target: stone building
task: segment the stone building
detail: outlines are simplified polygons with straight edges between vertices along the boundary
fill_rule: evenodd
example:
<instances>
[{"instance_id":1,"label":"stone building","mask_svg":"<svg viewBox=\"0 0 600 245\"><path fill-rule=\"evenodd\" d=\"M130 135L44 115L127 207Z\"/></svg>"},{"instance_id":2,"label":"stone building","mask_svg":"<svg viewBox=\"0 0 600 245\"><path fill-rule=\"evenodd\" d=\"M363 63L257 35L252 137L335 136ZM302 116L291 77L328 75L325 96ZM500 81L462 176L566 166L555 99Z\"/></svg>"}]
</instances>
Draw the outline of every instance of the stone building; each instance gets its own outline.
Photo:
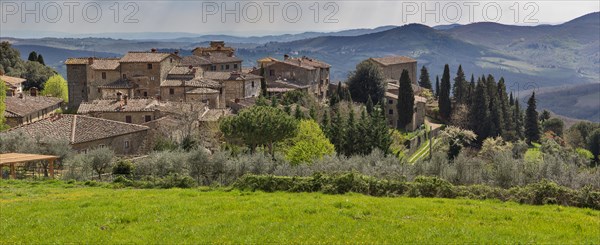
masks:
<instances>
[{"instance_id":1,"label":"stone building","mask_svg":"<svg viewBox=\"0 0 600 245\"><path fill-rule=\"evenodd\" d=\"M224 41L211 41L209 47L197 47L192 52L192 56L183 57L182 64L185 65L189 65L201 67L204 71L225 71L229 72L236 71L241 72L242 66L242 59L235 56L235 49L231 47L225 46Z\"/></svg>"},{"instance_id":2,"label":"stone building","mask_svg":"<svg viewBox=\"0 0 600 245\"><path fill-rule=\"evenodd\" d=\"M418 84L417 77L417 61L409 57L401 56L386 56L388 57L372 58L368 59L372 61L381 68L385 79L393 80L397 84L399 81L401 74L403 70L407 70L412 83Z\"/></svg>"},{"instance_id":3,"label":"stone building","mask_svg":"<svg viewBox=\"0 0 600 245\"><path fill-rule=\"evenodd\" d=\"M89 102L83 102L79 107L77 113L83 115L134 124L141 124L155 120L162 116L159 105L159 101L152 99L129 99L125 97L124 98L115 100L111 99L100 99Z\"/></svg>"},{"instance_id":4,"label":"stone building","mask_svg":"<svg viewBox=\"0 0 600 245\"><path fill-rule=\"evenodd\" d=\"M388 84L385 95L386 102L385 105L385 111L386 117L388 121L388 126L392 128L396 128L398 119L397 105L398 97L398 91L399 87L395 84ZM419 96L414 96L414 112L413 116L412 121L408 126L407 124L406 130L413 131L417 129L424 124L425 120L426 110L426 105L427 99L423 97ZM413 91L417 92L420 87L413 85Z\"/></svg>"},{"instance_id":5,"label":"stone building","mask_svg":"<svg viewBox=\"0 0 600 245\"><path fill-rule=\"evenodd\" d=\"M15 96L23 92L22 87L23 89L23 84L26 80L26 79L15 77L3 75L0 74L0 81L4 81L5 84L7 88L6 95L9 96Z\"/></svg>"},{"instance_id":6,"label":"stone building","mask_svg":"<svg viewBox=\"0 0 600 245\"><path fill-rule=\"evenodd\" d=\"M73 149L82 152L86 152L89 150L100 147L107 147L111 149L118 155L137 155L145 153L145 144L147 135L148 127L140 125L126 123L81 115L74 115L64 114L51 117L26 125L11 129L6 132L0 134L0 136L11 134L22 134L28 137L40 138L42 140L61 140L69 142Z\"/></svg>"},{"instance_id":7,"label":"stone building","mask_svg":"<svg viewBox=\"0 0 600 245\"><path fill-rule=\"evenodd\" d=\"M295 58L285 55L284 60L280 60L270 57L263 58L257 61L259 67L263 69L255 69L252 73L256 75L264 76L267 83L271 83L278 80L302 86L310 86L309 92L320 98L325 98L330 81L330 65L324 62L304 56L303 57ZM261 70L265 74L260 74Z\"/></svg>"},{"instance_id":8,"label":"stone building","mask_svg":"<svg viewBox=\"0 0 600 245\"><path fill-rule=\"evenodd\" d=\"M261 77L256 75L252 74L237 72L220 72L208 71L203 73L203 77L210 80L216 81L223 85L223 100L228 101L238 99L242 99L246 98L257 97L260 95Z\"/></svg>"},{"instance_id":9,"label":"stone building","mask_svg":"<svg viewBox=\"0 0 600 245\"><path fill-rule=\"evenodd\" d=\"M28 95L20 94L16 96L10 96L6 97L5 102L6 107L4 115L6 119L6 124L12 127L23 125L35 122L54 115L61 107L63 103L63 100L59 98L42 96L37 96L36 91L32 91L32 96Z\"/></svg>"}]
</instances>

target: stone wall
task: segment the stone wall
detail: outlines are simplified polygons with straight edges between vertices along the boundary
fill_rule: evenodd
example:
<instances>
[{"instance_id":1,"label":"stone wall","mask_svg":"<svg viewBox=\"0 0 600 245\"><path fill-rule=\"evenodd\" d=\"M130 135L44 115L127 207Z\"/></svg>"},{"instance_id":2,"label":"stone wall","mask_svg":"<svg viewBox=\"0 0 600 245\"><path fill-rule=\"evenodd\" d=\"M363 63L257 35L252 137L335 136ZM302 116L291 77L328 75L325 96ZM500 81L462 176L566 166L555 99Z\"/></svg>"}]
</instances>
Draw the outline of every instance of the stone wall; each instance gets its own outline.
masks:
<instances>
[{"instance_id":1,"label":"stone wall","mask_svg":"<svg viewBox=\"0 0 600 245\"><path fill-rule=\"evenodd\" d=\"M404 69L408 70L410 79L412 83L416 84L418 83L417 78L417 63L415 62L398 64L386 66L382 66L376 62L374 63L378 65L381 67L384 77L384 78L399 81L401 74Z\"/></svg>"},{"instance_id":2,"label":"stone wall","mask_svg":"<svg viewBox=\"0 0 600 245\"><path fill-rule=\"evenodd\" d=\"M107 147L114 151L118 155L137 155L147 153L143 150L143 146L146 140L148 134L147 130L137 132L118 136L109 138L75 144L71 145L73 149L81 152L94 149L98 147Z\"/></svg>"},{"instance_id":3,"label":"stone wall","mask_svg":"<svg viewBox=\"0 0 600 245\"><path fill-rule=\"evenodd\" d=\"M82 102L86 102L88 100L87 95L88 68L88 65L67 65L67 76L69 96L69 100L68 105L69 109L73 109L76 110Z\"/></svg>"},{"instance_id":4,"label":"stone wall","mask_svg":"<svg viewBox=\"0 0 600 245\"><path fill-rule=\"evenodd\" d=\"M385 113L387 120L389 128L396 128L398 119L397 104L397 99L386 96ZM407 125L406 130L413 131L420 127L424 123L425 113L425 103L415 101L415 105L414 110L412 122Z\"/></svg>"},{"instance_id":5,"label":"stone wall","mask_svg":"<svg viewBox=\"0 0 600 245\"><path fill-rule=\"evenodd\" d=\"M103 94L97 87L108 84L119 80L121 75L119 70L90 70L91 74L91 79L88 83L88 101L90 101L103 98ZM104 80L102 77L102 73L105 73L106 77Z\"/></svg>"}]
</instances>

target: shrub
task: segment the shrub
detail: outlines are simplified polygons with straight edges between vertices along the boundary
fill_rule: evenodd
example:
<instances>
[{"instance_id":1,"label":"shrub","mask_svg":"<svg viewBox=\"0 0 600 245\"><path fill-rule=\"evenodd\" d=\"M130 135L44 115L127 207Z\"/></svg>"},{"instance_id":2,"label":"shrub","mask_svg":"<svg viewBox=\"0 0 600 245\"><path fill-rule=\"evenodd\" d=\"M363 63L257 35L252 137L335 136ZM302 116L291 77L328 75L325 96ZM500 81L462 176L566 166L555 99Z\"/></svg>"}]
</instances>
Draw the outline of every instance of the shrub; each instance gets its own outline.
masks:
<instances>
[{"instance_id":1,"label":"shrub","mask_svg":"<svg viewBox=\"0 0 600 245\"><path fill-rule=\"evenodd\" d=\"M132 162L128 160L119 160L113 165L112 172L113 175L117 175L130 176L133 172L134 167Z\"/></svg>"}]
</instances>

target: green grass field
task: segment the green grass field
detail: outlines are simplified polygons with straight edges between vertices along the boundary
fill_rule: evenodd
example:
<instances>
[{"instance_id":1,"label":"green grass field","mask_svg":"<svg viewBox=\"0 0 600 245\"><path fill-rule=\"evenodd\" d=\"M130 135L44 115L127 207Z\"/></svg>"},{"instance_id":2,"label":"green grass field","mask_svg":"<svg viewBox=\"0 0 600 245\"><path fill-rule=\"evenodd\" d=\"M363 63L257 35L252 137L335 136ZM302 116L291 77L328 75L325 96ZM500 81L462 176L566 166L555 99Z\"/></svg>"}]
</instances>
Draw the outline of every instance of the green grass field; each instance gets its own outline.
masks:
<instances>
[{"instance_id":1,"label":"green grass field","mask_svg":"<svg viewBox=\"0 0 600 245\"><path fill-rule=\"evenodd\" d=\"M600 211L556 206L532 206L490 201L413 198L380 198L354 194L340 195L328 195L317 193L272 193L198 189L143 190L139 189L113 189L106 187L90 187L60 182L34 182L0 181L0 243L67 243L82 242L95 244L104 243L148 243L159 244L215 242L220 243L314 243L318 242L375 243L519 243L579 243L600 244Z\"/></svg>"}]
</instances>

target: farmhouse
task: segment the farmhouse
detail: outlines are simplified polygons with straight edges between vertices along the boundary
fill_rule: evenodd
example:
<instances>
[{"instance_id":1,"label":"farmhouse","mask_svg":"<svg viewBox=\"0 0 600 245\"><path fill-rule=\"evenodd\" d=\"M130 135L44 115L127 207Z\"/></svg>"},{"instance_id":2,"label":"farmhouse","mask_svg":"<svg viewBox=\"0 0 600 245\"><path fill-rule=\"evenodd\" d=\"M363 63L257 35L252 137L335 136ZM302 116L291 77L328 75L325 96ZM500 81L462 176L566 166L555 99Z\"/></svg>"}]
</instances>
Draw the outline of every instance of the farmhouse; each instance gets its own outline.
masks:
<instances>
[{"instance_id":1,"label":"farmhouse","mask_svg":"<svg viewBox=\"0 0 600 245\"><path fill-rule=\"evenodd\" d=\"M15 77L3 75L0 72L0 81L4 81L4 82L7 87L6 95L9 96L15 96L23 92L22 88L23 84L26 80L26 79Z\"/></svg>"},{"instance_id":2,"label":"farmhouse","mask_svg":"<svg viewBox=\"0 0 600 245\"><path fill-rule=\"evenodd\" d=\"M69 142L73 149L83 152L99 147L107 147L111 149L118 155L134 155L144 153L144 145L149 127L139 125L126 123L81 115L65 115L58 115L34 122L30 124L14 128L0 134L0 136L12 134L22 134L28 137L40 138L42 140L61 140Z\"/></svg>"}]
</instances>

